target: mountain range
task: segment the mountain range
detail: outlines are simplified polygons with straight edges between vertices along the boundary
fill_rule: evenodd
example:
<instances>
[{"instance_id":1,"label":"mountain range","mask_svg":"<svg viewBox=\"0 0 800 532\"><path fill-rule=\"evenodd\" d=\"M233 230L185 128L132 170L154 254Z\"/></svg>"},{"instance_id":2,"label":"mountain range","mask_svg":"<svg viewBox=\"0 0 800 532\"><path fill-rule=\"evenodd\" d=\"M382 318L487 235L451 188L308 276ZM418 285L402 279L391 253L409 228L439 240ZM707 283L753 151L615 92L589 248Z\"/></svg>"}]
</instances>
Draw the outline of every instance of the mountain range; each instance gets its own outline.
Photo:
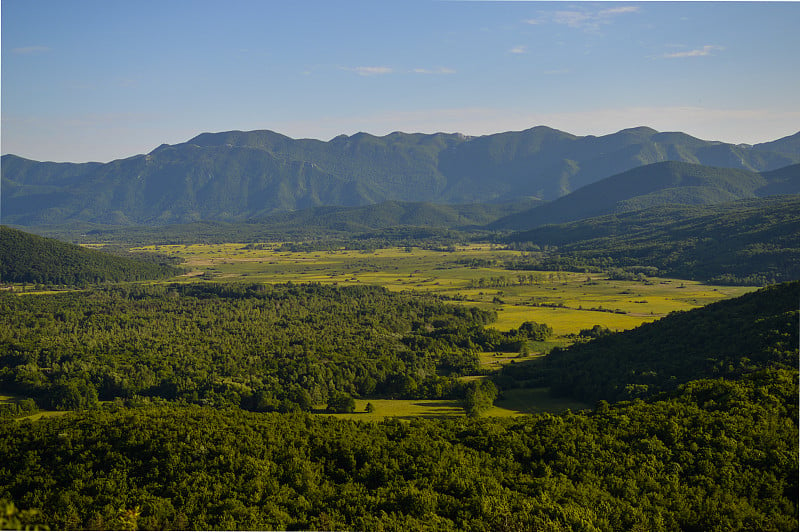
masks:
<instances>
[{"instance_id":1,"label":"mountain range","mask_svg":"<svg viewBox=\"0 0 800 532\"><path fill-rule=\"evenodd\" d=\"M125 225L160 225L201 220L238 221L321 206L363 206L391 201L417 203L458 204L556 200L585 186L641 166L670 161L740 170L744 185L732 185L729 198L754 197L782 185L763 177L765 172L800 163L800 133L768 143L753 145L736 145L698 139L683 133L661 133L643 126L603 136L578 136L541 126L523 131L473 137L456 134L418 134L394 133L379 138L362 132L325 141L290 138L271 131L204 133L182 144L158 146L153 152L107 163L65 163L37 162L10 155L2 156L2 222L25 226L84 222ZM706 197L723 200L724 195L708 190L708 183L698 183ZM641 201L660 202L664 197Z\"/></svg>"}]
</instances>

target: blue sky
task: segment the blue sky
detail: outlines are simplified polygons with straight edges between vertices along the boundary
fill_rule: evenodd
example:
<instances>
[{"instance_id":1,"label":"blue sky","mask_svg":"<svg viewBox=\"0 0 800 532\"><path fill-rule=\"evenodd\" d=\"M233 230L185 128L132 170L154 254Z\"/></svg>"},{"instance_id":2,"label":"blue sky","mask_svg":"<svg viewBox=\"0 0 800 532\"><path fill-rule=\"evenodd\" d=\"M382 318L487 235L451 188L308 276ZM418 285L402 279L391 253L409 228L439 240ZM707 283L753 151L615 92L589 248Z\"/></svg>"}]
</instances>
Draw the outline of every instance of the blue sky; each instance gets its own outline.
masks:
<instances>
[{"instance_id":1,"label":"blue sky","mask_svg":"<svg viewBox=\"0 0 800 532\"><path fill-rule=\"evenodd\" d=\"M643 124L662 131L683 131L704 139L740 143L765 142L800 131L800 3L660 2L560 2L396 1L138 0L2 0L2 151L38 160L101 162L147 152L162 143L177 144L205 131L269 129L294 137L327 140L339 134L441 131L480 135L545 125L579 135L608 133Z\"/></svg>"}]
</instances>

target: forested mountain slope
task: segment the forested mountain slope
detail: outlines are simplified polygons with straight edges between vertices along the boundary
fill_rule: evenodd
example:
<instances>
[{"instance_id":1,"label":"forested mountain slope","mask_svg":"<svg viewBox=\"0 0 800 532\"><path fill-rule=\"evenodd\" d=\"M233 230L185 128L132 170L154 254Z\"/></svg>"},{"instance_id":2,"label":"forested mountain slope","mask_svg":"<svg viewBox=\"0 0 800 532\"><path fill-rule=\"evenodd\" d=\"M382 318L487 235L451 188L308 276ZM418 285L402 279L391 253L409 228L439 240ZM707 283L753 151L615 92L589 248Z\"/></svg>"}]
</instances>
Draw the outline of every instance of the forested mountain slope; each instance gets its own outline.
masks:
<instances>
[{"instance_id":1,"label":"forested mountain slope","mask_svg":"<svg viewBox=\"0 0 800 532\"><path fill-rule=\"evenodd\" d=\"M602 270L622 268L658 275L726 283L758 285L800 279L800 195L786 195L702 207L670 205L615 215L605 216L563 224L543 226L536 229L511 235L507 240L522 249L548 247L549 251L543 255L518 263L517 267L539 269Z\"/></svg>"},{"instance_id":2,"label":"forested mountain slope","mask_svg":"<svg viewBox=\"0 0 800 532\"><path fill-rule=\"evenodd\" d=\"M162 278L178 274L180 270L168 264L137 258L122 257L35 235L4 226L0 226L0 282L32 283L50 285L75 285L111 281L127 281Z\"/></svg>"},{"instance_id":3,"label":"forested mountain slope","mask_svg":"<svg viewBox=\"0 0 800 532\"><path fill-rule=\"evenodd\" d=\"M34 162L10 155L2 156L2 215L5 222L21 225L41 225L71 222L130 224L160 224L205 220L237 220L323 205L358 206L387 201L457 203L514 201L532 197L550 201L590 183L644 164L670 160L756 171L770 170L800 162L800 155L700 140L681 133L660 133L648 128L635 128L599 137L579 137L542 126L527 130L475 137L452 134L416 134L394 133L381 137L360 133L349 137L342 135L327 142L305 139L297 140L269 131L205 133L183 144L161 146L149 153L107 163L65 164Z\"/></svg>"},{"instance_id":4,"label":"forested mountain slope","mask_svg":"<svg viewBox=\"0 0 800 532\"><path fill-rule=\"evenodd\" d=\"M483 226L505 215L509 212L527 210L532 205L542 203L533 199L506 203L486 203L463 205L444 205L425 202L409 203L392 201L360 207L319 207L249 220L250 224L258 224L273 230L298 230L302 228L315 228L348 232L359 232L404 226L411 227L430 227L454 229Z\"/></svg>"},{"instance_id":5,"label":"forested mountain slope","mask_svg":"<svg viewBox=\"0 0 800 532\"><path fill-rule=\"evenodd\" d=\"M742 170L706 166L688 163L669 161L642 166L588 185L556 200L520 213L516 213L492 223L490 227L496 229L525 230L548 224L555 224L610 214L628 212L661 205L678 204L692 205L724 203L742 199L784 194L800 194L800 165L794 165L761 174Z\"/></svg>"},{"instance_id":6,"label":"forested mountain slope","mask_svg":"<svg viewBox=\"0 0 800 532\"><path fill-rule=\"evenodd\" d=\"M798 363L798 322L800 318L800 280L768 287L732 300L721 301L695 310L671 314L664 318L629 331L602 336L584 344L577 344L565 349L556 349L547 356L543 370L554 394L569 396L592 402L599 400L615 401L651 396L660 392L672 392L680 385L693 380L708 378L737 379L766 368L796 370ZM527 373L511 365L503 370L506 376L521 378Z\"/></svg>"},{"instance_id":7,"label":"forested mountain slope","mask_svg":"<svg viewBox=\"0 0 800 532\"><path fill-rule=\"evenodd\" d=\"M780 154L789 157L795 157L800 155L800 132L794 134L774 141L756 144L752 146L753 149L766 152Z\"/></svg>"}]
</instances>

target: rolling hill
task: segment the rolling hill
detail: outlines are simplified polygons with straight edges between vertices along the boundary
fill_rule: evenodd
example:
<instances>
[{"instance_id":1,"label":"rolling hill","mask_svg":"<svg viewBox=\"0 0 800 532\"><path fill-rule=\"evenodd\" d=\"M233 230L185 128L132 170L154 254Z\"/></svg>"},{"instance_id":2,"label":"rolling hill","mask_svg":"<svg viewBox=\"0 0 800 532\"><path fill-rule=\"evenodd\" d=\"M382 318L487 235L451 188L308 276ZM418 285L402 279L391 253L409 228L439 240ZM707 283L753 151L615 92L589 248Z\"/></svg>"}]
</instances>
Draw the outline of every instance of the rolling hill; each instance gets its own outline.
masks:
<instances>
[{"instance_id":1,"label":"rolling hill","mask_svg":"<svg viewBox=\"0 0 800 532\"><path fill-rule=\"evenodd\" d=\"M510 215L490 224L492 229L525 230L548 224L556 224L609 214L633 211L666 204L703 205L719 204L743 199L775 195L800 193L800 165L793 165L770 172L760 173L671 161L667 161L638 167L590 184L556 200L523 212Z\"/></svg>"},{"instance_id":2,"label":"rolling hill","mask_svg":"<svg viewBox=\"0 0 800 532\"><path fill-rule=\"evenodd\" d=\"M112 255L24 232L4 226L0 226L0 282L32 283L50 285L76 285L109 281L127 281L162 278L178 274L179 270L167 264Z\"/></svg>"},{"instance_id":3,"label":"rolling hill","mask_svg":"<svg viewBox=\"0 0 800 532\"><path fill-rule=\"evenodd\" d=\"M6 154L2 159L2 216L5 223L26 226L85 222L123 225L184 223L201 220L236 221L318 206L361 206L389 201L455 204L515 201L531 197L550 201L596 181L642 165L669 160L762 172L800 162L791 137L756 147L700 140L682 133L660 133L649 128L635 128L608 135L580 137L545 127L536 127L528 130L476 137L453 134L417 134L393 133L380 138L364 133L322 141L306 139L295 140L271 131L204 133L182 144L160 146L150 153L105 163L82 164L37 162Z\"/></svg>"}]
</instances>

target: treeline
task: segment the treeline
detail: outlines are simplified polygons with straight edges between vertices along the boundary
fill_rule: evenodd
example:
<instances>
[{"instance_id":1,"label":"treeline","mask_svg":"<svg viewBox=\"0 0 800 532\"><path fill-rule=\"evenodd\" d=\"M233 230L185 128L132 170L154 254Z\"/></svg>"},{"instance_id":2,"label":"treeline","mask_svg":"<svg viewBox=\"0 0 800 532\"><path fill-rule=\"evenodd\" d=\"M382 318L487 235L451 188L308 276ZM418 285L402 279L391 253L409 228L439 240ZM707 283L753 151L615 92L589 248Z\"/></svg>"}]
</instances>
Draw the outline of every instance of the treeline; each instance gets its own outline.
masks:
<instances>
[{"instance_id":1,"label":"treeline","mask_svg":"<svg viewBox=\"0 0 800 532\"><path fill-rule=\"evenodd\" d=\"M659 401L600 404L593 413L530 416L510 419L413 420L364 423L296 414L259 414L194 406L153 406L130 409L111 404L100 410L29 422L0 421L0 502L5 501L1 525L62 529L505 530L692 530L715 531L743 530L796 531L798 518L797 401L797 369L762 371L737 381L699 380L687 384Z\"/></svg>"},{"instance_id":2,"label":"treeline","mask_svg":"<svg viewBox=\"0 0 800 532\"><path fill-rule=\"evenodd\" d=\"M526 261L518 261L505 265L510 268L537 270L604 271L615 268L635 274L647 266L650 275L700 280L718 284L763 285L800 279L800 195L787 195L704 207L667 206L538 228L527 232L514 234L505 240L512 249L543 251Z\"/></svg>"},{"instance_id":3,"label":"treeline","mask_svg":"<svg viewBox=\"0 0 800 532\"><path fill-rule=\"evenodd\" d=\"M311 409L313 405L324 404L333 396L426 398L463 397L464 389L455 377L478 372L477 348L522 341L546 333L547 327L530 324L513 336L486 332L483 326L494 319L494 313L443 303L431 297L394 294L382 288L367 286L343 287L298 285L177 284L165 286L116 286L98 290L22 298L7 294L0 297L0 388L35 399L42 407L68 410L93 406L100 400L149 396L215 406L234 406L256 411Z\"/></svg>"},{"instance_id":4,"label":"treeline","mask_svg":"<svg viewBox=\"0 0 800 532\"><path fill-rule=\"evenodd\" d=\"M85 248L24 232L4 226L0 226L0 282L74 286L107 282L133 281L162 278L177 275L181 271L162 258L157 263L152 258L145 260L131 256L123 257Z\"/></svg>"},{"instance_id":5,"label":"treeline","mask_svg":"<svg viewBox=\"0 0 800 532\"><path fill-rule=\"evenodd\" d=\"M371 250L392 247L412 246L445 249L458 244L468 243L478 235L490 235L489 231L474 228L452 229L445 227L402 225L369 230L363 227L354 228L345 225L338 227L326 227L302 225L283 226L256 219L245 222L232 223L215 221L207 221L158 227L142 226L101 226L85 224L69 224L57 227L51 226L39 227L38 231L46 236L66 241L78 241L82 243L106 243L110 241L129 247L148 245L207 244L232 242L251 243L276 242L290 242L295 244L286 246L285 251L320 251L336 249Z\"/></svg>"},{"instance_id":6,"label":"treeline","mask_svg":"<svg viewBox=\"0 0 800 532\"><path fill-rule=\"evenodd\" d=\"M610 334L600 329L585 331L585 336L595 338L589 342L576 344L568 348L556 348L541 362L517 364L503 368L498 381L507 387L549 385L553 394L568 396L592 403L598 400L617 401L649 396L673 390L679 385L700 378L718 378L735 379L764 368L792 369L798 366L798 323L800 319L800 281L765 288L731 300L726 300L686 312L675 312L662 319L625 332Z\"/></svg>"}]
</instances>

